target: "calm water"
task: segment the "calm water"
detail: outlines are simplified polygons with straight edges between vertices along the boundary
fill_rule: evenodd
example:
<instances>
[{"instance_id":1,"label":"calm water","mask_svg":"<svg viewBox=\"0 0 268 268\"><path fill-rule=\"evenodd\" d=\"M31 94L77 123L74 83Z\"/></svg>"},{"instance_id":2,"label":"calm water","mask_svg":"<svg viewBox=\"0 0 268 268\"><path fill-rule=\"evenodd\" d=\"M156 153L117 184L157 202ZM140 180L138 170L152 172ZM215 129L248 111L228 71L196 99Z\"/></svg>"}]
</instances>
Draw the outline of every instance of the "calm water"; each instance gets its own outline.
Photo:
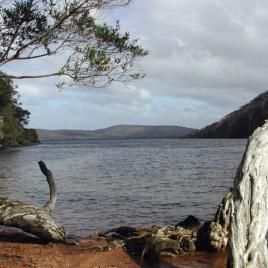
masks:
<instances>
[{"instance_id":1,"label":"calm water","mask_svg":"<svg viewBox=\"0 0 268 268\"><path fill-rule=\"evenodd\" d=\"M44 160L53 172L58 188L58 201L54 215L57 220L64 224L69 234L85 236L97 229L105 230L122 225L137 226L155 224L160 225L173 224L192 214L204 220L212 217L219 202L232 185L233 178L242 156L246 144L246 140L115 140L111 141L81 141L47 142L37 146L9 150L0 153L0 196L10 196L41 206L48 200L48 187L45 179L40 172L36 161Z\"/></svg>"}]
</instances>

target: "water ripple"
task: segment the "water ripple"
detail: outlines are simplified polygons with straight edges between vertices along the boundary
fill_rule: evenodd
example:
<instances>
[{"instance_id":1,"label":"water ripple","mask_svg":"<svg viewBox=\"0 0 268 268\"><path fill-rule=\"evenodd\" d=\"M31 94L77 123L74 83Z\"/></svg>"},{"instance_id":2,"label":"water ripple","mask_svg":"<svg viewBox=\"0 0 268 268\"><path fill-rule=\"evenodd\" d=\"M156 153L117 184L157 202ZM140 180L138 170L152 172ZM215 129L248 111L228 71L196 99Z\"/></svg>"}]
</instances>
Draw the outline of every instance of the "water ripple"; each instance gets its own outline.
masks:
<instances>
[{"instance_id":1,"label":"water ripple","mask_svg":"<svg viewBox=\"0 0 268 268\"><path fill-rule=\"evenodd\" d=\"M115 140L111 141L67 141L48 142L37 146L13 149L0 153L0 196L11 196L40 206L44 204L48 198L48 187L45 180L40 173L37 163L40 159L44 160L54 173L59 193L57 205L54 215L67 229L71 235L85 235L97 229L108 229L121 225L132 225L137 226L154 224L161 225L175 223L181 220L189 214L194 214L203 220L211 218L215 212L217 205L232 184L233 178L246 144L246 140Z\"/></svg>"}]
</instances>

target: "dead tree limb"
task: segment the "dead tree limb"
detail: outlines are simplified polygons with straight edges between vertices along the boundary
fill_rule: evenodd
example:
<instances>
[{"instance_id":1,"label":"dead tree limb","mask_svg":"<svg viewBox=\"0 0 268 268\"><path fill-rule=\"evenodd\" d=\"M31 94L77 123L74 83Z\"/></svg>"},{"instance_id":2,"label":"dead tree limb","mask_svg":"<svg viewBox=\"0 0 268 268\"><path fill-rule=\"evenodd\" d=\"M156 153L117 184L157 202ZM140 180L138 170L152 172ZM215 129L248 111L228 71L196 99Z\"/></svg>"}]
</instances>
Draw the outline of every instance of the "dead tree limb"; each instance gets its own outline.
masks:
<instances>
[{"instance_id":1,"label":"dead tree limb","mask_svg":"<svg viewBox=\"0 0 268 268\"><path fill-rule=\"evenodd\" d=\"M16 227L21 229L26 232L33 234L44 240L53 241L64 241L66 237L66 234L63 226L62 226L53 219L50 214L55 207L56 199L56 187L53 178L52 172L48 170L44 162L40 160L39 165L41 170L46 177L49 185L50 191L50 199L43 208L39 208L29 204L18 201L14 199L6 198L0 198L0 224L5 226Z\"/></svg>"},{"instance_id":2,"label":"dead tree limb","mask_svg":"<svg viewBox=\"0 0 268 268\"><path fill-rule=\"evenodd\" d=\"M46 205L42 208L49 213L50 213L54 210L57 198L57 191L56 186L54 181L52 172L48 169L43 161L39 161L41 162L38 162L40 169L44 175L45 175L49 186L50 192L50 200L45 204Z\"/></svg>"},{"instance_id":3,"label":"dead tree limb","mask_svg":"<svg viewBox=\"0 0 268 268\"><path fill-rule=\"evenodd\" d=\"M264 268L268 267L268 257L267 242L265 237L268 227L268 120L264 125L256 130L249 139L242 161L235 177L234 184L233 197L231 201L231 217L227 268Z\"/></svg>"}]
</instances>

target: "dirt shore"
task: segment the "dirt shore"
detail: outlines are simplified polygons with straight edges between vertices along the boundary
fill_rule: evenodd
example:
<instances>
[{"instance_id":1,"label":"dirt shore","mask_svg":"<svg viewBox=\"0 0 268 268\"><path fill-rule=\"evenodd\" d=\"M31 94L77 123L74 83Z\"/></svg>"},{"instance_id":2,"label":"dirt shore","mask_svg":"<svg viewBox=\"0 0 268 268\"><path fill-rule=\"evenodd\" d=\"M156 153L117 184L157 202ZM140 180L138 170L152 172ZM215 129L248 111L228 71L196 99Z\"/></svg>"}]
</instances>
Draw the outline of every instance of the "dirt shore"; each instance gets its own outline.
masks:
<instances>
[{"instance_id":1,"label":"dirt shore","mask_svg":"<svg viewBox=\"0 0 268 268\"><path fill-rule=\"evenodd\" d=\"M81 241L78 245L69 240L69 244L49 243L43 243L34 237L28 236L23 233L0 233L0 268L20 268L24 267L57 268L103 268L122 268L154 267L173 268L224 268L226 264L226 255L217 253L210 254L206 253L196 253L162 260L160 264L156 265L142 266L138 257L130 256L121 249L117 249L109 250L108 245L104 240L87 240Z\"/></svg>"}]
</instances>

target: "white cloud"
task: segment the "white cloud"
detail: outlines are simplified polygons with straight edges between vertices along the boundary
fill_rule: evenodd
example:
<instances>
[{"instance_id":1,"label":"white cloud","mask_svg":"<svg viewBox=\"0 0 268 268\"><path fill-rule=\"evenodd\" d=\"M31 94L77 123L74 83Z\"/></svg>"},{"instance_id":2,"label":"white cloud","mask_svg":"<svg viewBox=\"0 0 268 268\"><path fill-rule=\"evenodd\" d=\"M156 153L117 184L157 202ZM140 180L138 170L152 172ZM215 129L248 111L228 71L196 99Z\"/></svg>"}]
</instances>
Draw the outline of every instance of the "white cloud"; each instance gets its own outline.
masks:
<instances>
[{"instance_id":1,"label":"white cloud","mask_svg":"<svg viewBox=\"0 0 268 268\"><path fill-rule=\"evenodd\" d=\"M145 78L126 87L116 84L108 89L89 90L72 88L59 92L54 85L57 80L35 80L21 81L19 84L23 102L32 113L32 126L36 127L57 128L84 128L92 129L115 124L172 124L199 127L218 119L245 103L267 89L268 81L268 63L267 58L268 36L267 28L268 22L268 2L263 0L256 1L248 0L202 0L198 1L194 0L136 0L126 9L114 10L107 15L106 20L114 21L120 17L123 30L129 31L134 38L139 37L144 46L150 50L150 55L145 58L141 64L147 75ZM42 61L27 66L29 72L35 70L43 72L48 71L62 60L59 57L48 61ZM25 66L21 65L13 70L19 72L24 70Z\"/></svg>"},{"instance_id":2,"label":"white cloud","mask_svg":"<svg viewBox=\"0 0 268 268\"><path fill-rule=\"evenodd\" d=\"M145 89L141 89L140 91L139 89L139 95L141 99L145 100L149 100L151 97L151 92Z\"/></svg>"}]
</instances>

